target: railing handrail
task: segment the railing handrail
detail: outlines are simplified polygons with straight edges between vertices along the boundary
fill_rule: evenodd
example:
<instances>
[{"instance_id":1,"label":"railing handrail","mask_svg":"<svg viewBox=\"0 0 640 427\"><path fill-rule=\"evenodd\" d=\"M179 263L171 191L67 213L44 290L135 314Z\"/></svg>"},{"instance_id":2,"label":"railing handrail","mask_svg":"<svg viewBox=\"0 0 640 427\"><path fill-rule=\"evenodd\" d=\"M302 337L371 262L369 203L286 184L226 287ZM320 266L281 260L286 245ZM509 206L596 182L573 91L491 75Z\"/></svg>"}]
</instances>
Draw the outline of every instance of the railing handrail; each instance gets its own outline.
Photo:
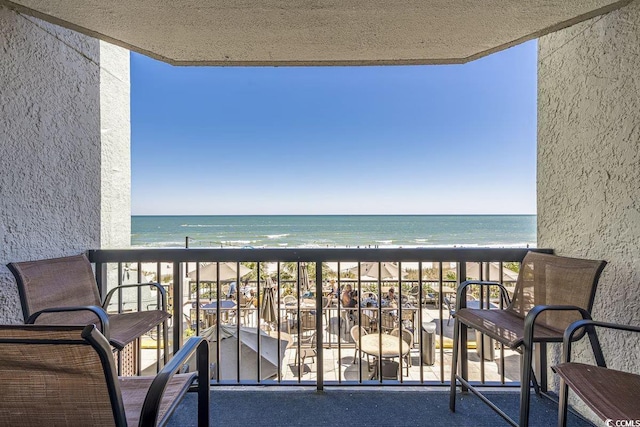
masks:
<instances>
[{"instance_id":1,"label":"railing handrail","mask_svg":"<svg viewBox=\"0 0 640 427\"><path fill-rule=\"evenodd\" d=\"M195 249L173 248L141 248L139 249L105 249L89 250L88 255L91 262L98 263L125 262L209 262L213 260L223 262L267 262L271 261L290 262L415 262L427 260L431 262L493 262L522 260L528 251L547 253L553 253L553 249L539 248L382 248L281 248L240 249L200 248Z\"/></svg>"}]
</instances>

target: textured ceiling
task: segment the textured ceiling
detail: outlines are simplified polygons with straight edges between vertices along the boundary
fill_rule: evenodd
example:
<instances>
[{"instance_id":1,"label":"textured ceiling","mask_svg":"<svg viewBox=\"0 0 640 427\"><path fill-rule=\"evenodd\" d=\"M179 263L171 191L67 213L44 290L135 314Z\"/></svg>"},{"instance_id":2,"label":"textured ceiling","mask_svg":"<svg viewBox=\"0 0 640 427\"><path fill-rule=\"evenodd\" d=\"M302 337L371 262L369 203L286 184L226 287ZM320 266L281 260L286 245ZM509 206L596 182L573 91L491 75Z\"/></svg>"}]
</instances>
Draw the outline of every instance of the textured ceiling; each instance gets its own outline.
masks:
<instances>
[{"instance_id":1,"label":"textured ceiling","mask_svg":"<svg viewBox=\"0 0 640 427\"><path fill-rule=\"evenodd\" d=\"M311 0L304 1L264 0L22 0L12 1L0 0L0 4L76 30L173 64L188 65L339 65L462 63L615 9L626 4L631 0Z\"/></svg>"}]
</instances>

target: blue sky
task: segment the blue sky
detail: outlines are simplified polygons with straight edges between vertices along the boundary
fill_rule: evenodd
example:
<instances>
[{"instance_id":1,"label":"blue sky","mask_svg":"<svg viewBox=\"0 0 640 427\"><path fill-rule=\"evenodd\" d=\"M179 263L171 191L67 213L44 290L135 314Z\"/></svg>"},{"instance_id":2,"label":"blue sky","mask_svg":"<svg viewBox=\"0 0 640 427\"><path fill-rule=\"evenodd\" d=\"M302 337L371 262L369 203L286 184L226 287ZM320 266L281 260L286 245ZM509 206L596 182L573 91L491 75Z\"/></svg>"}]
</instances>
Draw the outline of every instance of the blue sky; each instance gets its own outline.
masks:
<instances>
[{"instance_id":1,"label":"blue sky","mask_svg":"<svg viewBox=\"0 0 640 427\"><path fill-rule=\"evenodd\" d=\"M174 67L137 54L131 53L132 209L133 215L325 214L382 214L535 213L536 111L536 40L463 65L437 66L335 67Z\"/></svg>"}]
</instances>

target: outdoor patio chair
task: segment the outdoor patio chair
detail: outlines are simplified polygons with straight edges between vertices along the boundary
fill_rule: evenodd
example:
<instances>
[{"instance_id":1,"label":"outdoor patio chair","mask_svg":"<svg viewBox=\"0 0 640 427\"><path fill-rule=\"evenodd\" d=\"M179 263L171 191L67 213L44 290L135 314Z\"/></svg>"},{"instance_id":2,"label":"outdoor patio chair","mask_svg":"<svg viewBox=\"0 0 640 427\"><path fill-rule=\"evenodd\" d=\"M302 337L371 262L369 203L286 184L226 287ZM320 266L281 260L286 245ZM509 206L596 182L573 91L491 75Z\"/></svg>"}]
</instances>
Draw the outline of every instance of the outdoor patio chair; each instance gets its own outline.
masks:
<instances>
[{"instance_id":1,"label":"outdoor patio chair","mask_svg":"<svg viewBox=\"0 0 640 427\"><path fill-rule=\"evenodd\" d=\"M449 315L447 322L447 326L449 326L453 315L455 314L455 310L454 305L451 300L447 297L444 297L443 300L444 303Z\"/></svg>"},{"instance_id":2,"label":"outdoor patio chair","mask_svg":"<svg viewBox=\"0 0 640 427\"><path fill-rule=\"evenodd\" d=\"M556 256L542 253L528 252L521 265L514 295L511 301L505 287L496 282L465 281L458 287L454 320L454 343L451 374L450 409L455 412L456 379L462 384L463 391L469 389L512 425L519 425L468 383L467 348L466 342L468 328L473 328L521 354L521 381L519 426L528 426L531 381L537 394L546 390L546 342L562 342L564 330L570 323L581 318L589 318L599 277L607 262ZM504 309L466 309L466 288L471 285L496 286L500 289L502 301L509 305ZM541 365L540 374L541 388L532 373L533 343L540 354ZM456 371L460 365L460 376Z\"/></svg>"},{"instance_id":3,"label":"outdoor patio chair","mask_svg":"<svg viewBox=\"0 0 640 427\"><path fill-rule=\"evenodd\" d=\"M377 316L375 316L376 311L372 309L362 309L361 312L361 326L367 330L370 333L376 332L378 328ZM373 316L369 314L371 312Z\"/></svg>"},{"instance_id":4,"label":"outdoor patio chair","mask_svg":"<svg viewBox=\"0 0 640 427\"><path fill-rule=\"evenodd\" d=\"M397 316L392 315L392 314L385 310L384 309L381 313L381 328L382 332L388 332L396 328L397 326Z\"/></svg>"},{"instance_id":5,"label":"outdoor patio chair","mask_svg":"<svg viewBox=\"0 0 640 427\"><path fill-rule=\"evenodd\" d=\"M118 377L112 348L107 340L97 329L95 325L78 326L0 325L0 401L1 425L35 425L147 426L164 425L193 383L197 379L198 407L197 421L199 426L209 426L209 393L208 346L202 338L191 337L183 347L157 375L152 377ZM195 354L199 372L177 373L184 370L185 363Z\"/></svg>"},{"instance_id":6,"label":"outdoor patio chair","mask_svg":"<svg viewBox=\"0 0 640 427\"><path fill-rule=\"evenodd\" d=\"M300 313L300 328L298 334L295 335L299 341L295 344L296 348L294 363L299 366L304 365L304 360L307 358L314 358L317 356L316 339L316 315L307 310Z\"/></svg>"},{"instance_id":7,"label":"outdoor patio chair","mask_svg":"<svg viewBox=\"0 0 640 427\"><path fill-rule=\"evenodd\" d=\"M164 362L168 361L168 332L167 321L171 316L166 310L166 293L164 288L156 283L120 285L110 290L101 303L95 276L90 263L84 254L66 257L8 264L8 267L15 277L17 282L25 323L29 324L58 325L81 325L96 324L102 333L116 349L121 350L129 343L137 339L159 325L163 324ZM143 286L155 287L161 298L161 309L114 313L108 312L107 308L114 293L124 288L139 288Z\"/></svg>"},{"instance_id":8,"label":"outdoor patio chair","mask_svg":"<svg viewBox=\"0 0 640 427\"><path fill-rule=\"evenodd\" d=\"M412 333L408 330L403 328L402 331L402 339L409 344L409 349L413 348L414 342L414 338ZM411 354L411 350L402 357L407 361L404 364L407 370L407 376L409 376L409 370L412 365ZM398 337L401 331L397 328L390 332L390 335Z\"/></svg>"},{"instance_id":9,"label":"outdoor patio chair","mask_svg":"<svg viewBox=\"0 0 640 427\"><path fill-rule=\"evenodd\" d=\"M584 320L580 320L569 326L565 332L563 343L563 363L551 368L561 377L558 422L559 427L566 426L567 417L568 393L569 388L594 411L596 415L604 421L611 420L640 420L640 407L637 400L637 394L640 389L640 374L616 370L607 368L604 357L595 331L600 328L619 331L640 332L640 327ZM594 355L596 366L580 363L571 362L571 345L575 335L583 333L586 327L592 331L591 342ZM636 348L623 343L624 349ZM625 336L614 341L621 344ZM614 350L619 351L621 347Z\"/></svg>"},{"instance_id":10,"label":"outdoor patio chair","mask_svg":"<svg viewBox=\"0 0 640 427\"><path fill-rule=\"evenodd\" d=\"M368 334L366 329L361 326L356 325L351 328L350 333L351 337L355 343L355 348L353 362L351 363L356 363L359 357L362 353L360 350L359 345L360 337ZM369 360L370 356L368 354L367 359Z\"/></svg>"},{"instance_id":11,"label":"outdoor patio chair","mask_svg":"<svg viewBox=\"0 0 640 427\"><path fill-rule=\"evenodd\" d=\"M322 309L325 321L327 325L329 325L330 317L330 310L332 302L332 298L330 297L323 296L322 299Z\"/></svg>"},{"instance_id":12,"label":"outdoor patio chair","mask_svg":"<svg viewBox=\"0 0 640 427\"><path fill-rule=\"evenodd\" d=\"M418 286L413 286L408 293L408 299L411 304L419 304L420 287Z\"/></svg>"}]
</instances>

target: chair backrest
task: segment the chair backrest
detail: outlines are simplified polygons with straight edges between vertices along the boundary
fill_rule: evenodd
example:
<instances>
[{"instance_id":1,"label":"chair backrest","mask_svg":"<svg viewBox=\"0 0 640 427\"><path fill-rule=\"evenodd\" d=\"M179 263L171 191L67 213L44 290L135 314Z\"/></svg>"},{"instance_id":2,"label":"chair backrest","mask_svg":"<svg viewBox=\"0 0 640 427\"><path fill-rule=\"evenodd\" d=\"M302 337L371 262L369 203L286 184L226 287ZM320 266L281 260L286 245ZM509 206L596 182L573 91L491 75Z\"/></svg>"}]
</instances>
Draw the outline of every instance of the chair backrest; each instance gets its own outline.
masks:
<instances>
[{"instance_id":1,"label":"chair backrest","mask_svg":"<svg viewBox=\"0 0 640 427\"><path fill-rule=\"evenodd\" d=\"M410 331L406 329L402 329L402 339L409 344L410 348L412 348L414 343L413 340L413 335ZM400 332L398 328L394 329L390 332L390 335L394 336L398 336Z\"/></svg>"},{"instance_id":2,"label":"chair backrest","mask_svg":"<svg viewBox=\"0 0 640 427\"><path fill-rule=\"evenodd\" d=\"M454 310L454 305L450 299L449 297L444 297L443 300L444 303L447 308L450 312Z\"/></svg>"},{"instance_id":3,"label":"chair backrest","mask_svg":"<svg viewBox=\"0 0 640 427\"><path fill-rule=\"evenodd\" d=\"M356 343L359 342L361 336L366 335L367 335L367 332L365 328L361 326L355 325L351 328L350 333L351 337Z\"/></svg>"},{"instance_id":4,"label":"chair backrest","mask_svg":"<svg viewBox=\"0 0 640 427\"><path fill-rule=\"evenodd\" d=\"M330 302L330 298L323 296L322 299L322 308L325 309L329 307Z\"/></svg>"},{"instance_id":5,"label":"chair backrest","mask_svg":"<svg viewBox=\"0 0 640 427\"><path fill-rule=\"evenodd\" d=\"M395 317L386 311L382 311L381 316L381 321L382 329L385 330L391 330L395 328L396 326L396 321Z\"/></svg>"},{"instance_id":6,"label":"chair backrest","mask_svg":"<svg viewBox=\"0 0 640 427\"><path fill-rule=\"evenodd\" d=\"M316 327L316 318L315 314L314 314L309 311L302 311L300 317L300 323L302 331L315 331Z\"/></svg>"},{"instance_id":7,"label":"chair backrest","mask_svg":"<svg viewBox=\"0 0 640 427\"><path fill-rule=\"evenodd\" d=\"M529 252L525 257L522 263L511 303L506 309L523 318L535 305L571 305L579 307L591 312L596 289L599 278L606 264L606 261L571 258L533 252ZM581 318L580 314L570 311L551 311L542 314L537 318L536 323L563 332L569 324Z\"/></svg>"},{"instance_id":8,"label":"chair backrest","mask_svg":"<svg viewBox=\"0 0 640 427\"><path fill-rule=\"evenodd\" d=\"M298 301L293 295L287 295L282 298L282 302L286 305L295 305L299 302Z\"/></svg>"},{"instance_id":9,"label":"chair backrest","mask_svg":"<svg viewBox=\"0 0 640 427\"><path fill-rule=\"evenodd\" d=\"M115 365L109 344L93 325L85 326L73 326L6 325L0 328L0 393L2 424L31 426L40 425L126 425L125 411L117 378Z\"/></svg>"},{"instance_id":10,"label":"chair backrest","mask_svg":"<svg viewBox=\"0 0 640 427\"><path fill-rule=\"evenodd\" d=\"M367 309L368 310L362 310L360 316L361 314L361 324L366 328L368 328L376 324L376 322L375 317L371 316L376 313L375 311Z\"/></svg>"},{"instance_id":11,"label":"chair backrest","mask_svg":"<svg viewBox=\"0 0 640 427\"><path fill-rule=\"evenodd\" d=\"M78 255L66 257L8 264L8 267L16 278L25 321L32 314L45 308L93 305L101 306L100 298L97 285L91 265L85 255ZM87 317L86 313L75 312L67 314L56 314L56 324L75 324L84 323L78 318ZM39 318L39 323L47 323L46 316ZM94 319L91 314L87 320Z\"/></svg>"}]
</instances>

